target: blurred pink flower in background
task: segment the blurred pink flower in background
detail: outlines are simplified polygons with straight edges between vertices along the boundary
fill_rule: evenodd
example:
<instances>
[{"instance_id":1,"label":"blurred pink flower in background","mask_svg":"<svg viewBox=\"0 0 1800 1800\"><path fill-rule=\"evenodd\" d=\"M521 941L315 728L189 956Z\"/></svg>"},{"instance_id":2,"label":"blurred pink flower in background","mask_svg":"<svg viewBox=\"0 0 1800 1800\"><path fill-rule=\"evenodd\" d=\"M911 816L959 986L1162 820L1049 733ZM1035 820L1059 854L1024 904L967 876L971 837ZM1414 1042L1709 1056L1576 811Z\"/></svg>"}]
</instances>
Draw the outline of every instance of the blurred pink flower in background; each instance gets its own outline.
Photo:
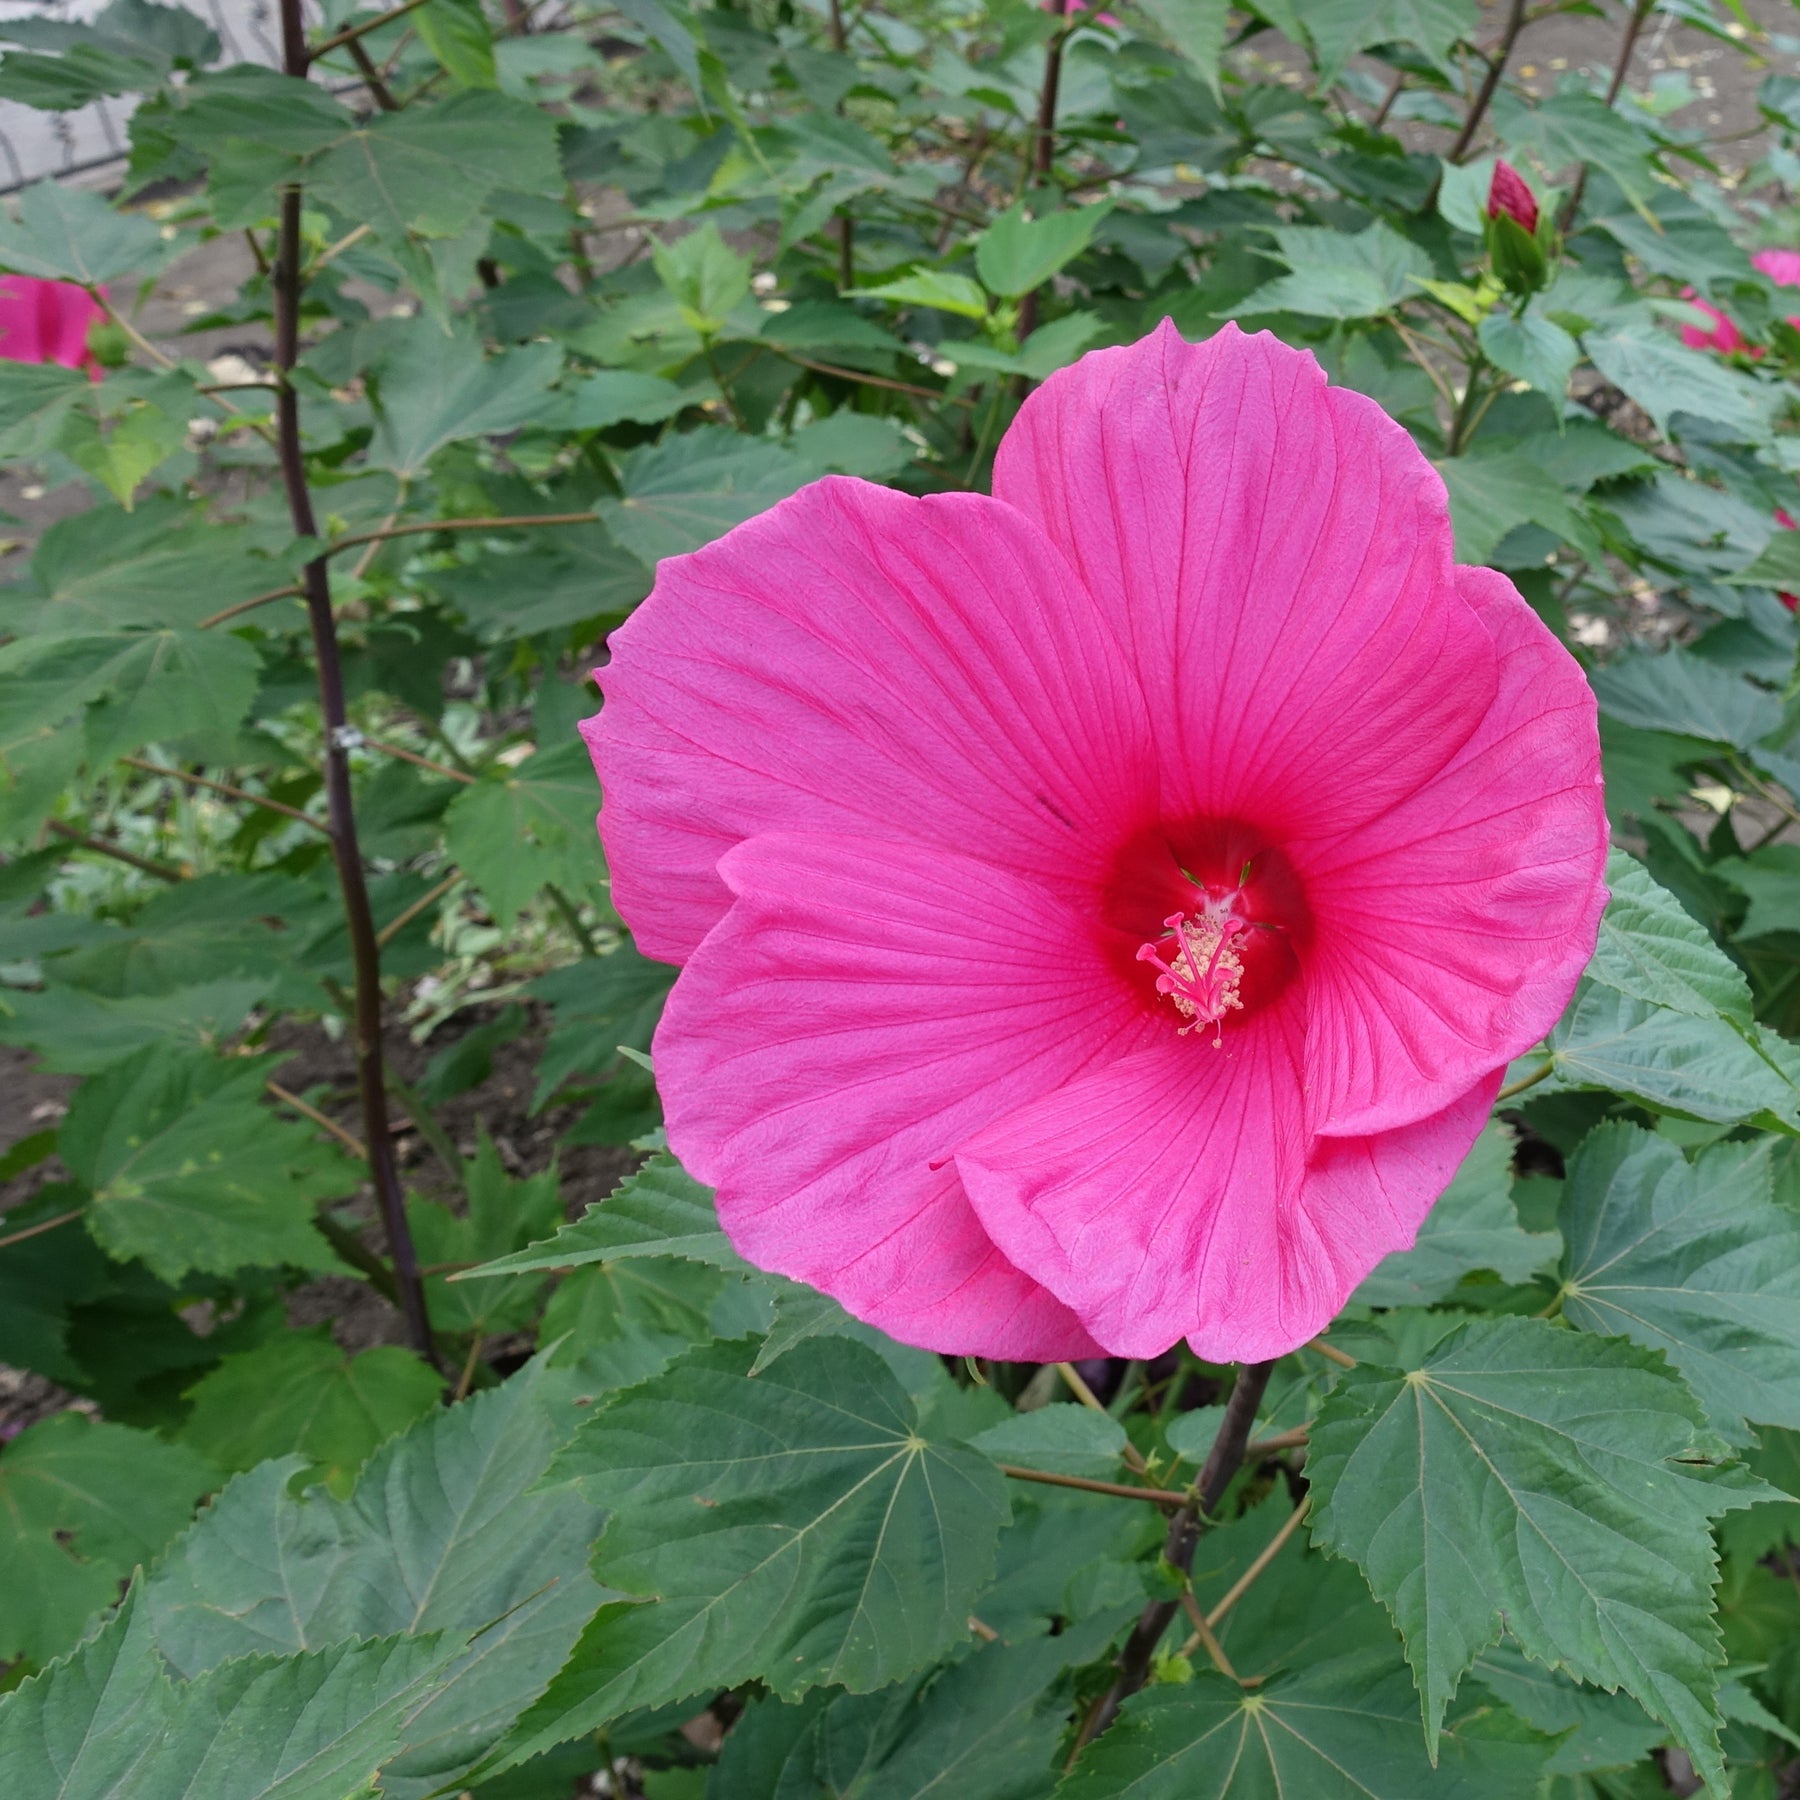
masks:
<instances>
[{"instance_id":1,"label":"blurred pink flower in background","mask_svg":"<svg viewBox=\"0 0 1800 1800\"><path fill-rule=\"evenodd\" d=\"M0 359L30 363L54 363L74 369L98 367L87 344L90 326L104 316L104 310L86 290L77 284L16 275L0 275Z\"/></svg>"},{"instance_id":2,"label":"blurred pink flower in background","mask_svg":"<svg viewBox=\"0 0 1800 1800\"><path fill-rule=\"evenodd\" d=\"M1682 297L1714 321L1710 329L1687 323L1681 327L1682 342L1690 349L1711 349L1728 355L1747 349L1746 341L1735 322L1719 309L1700 297L1692 287L1683 287ZM1800 251L1765 249L1751 256L1752 264L1779 286L1800 288ZM1800 328L1800 315L1790 315L1787 322ZM1751 349L1753 355L1761 355L1760 349Z\"/></svg>"},{"instance_id":3,"label":"blurred pink flower in background","mask_svg":"<svg viewBox=\"0 0 1800 1800\"><path fill-rule=\"evenodd\" d=\"M1506 1066L1554 1024L1596 942L1606 843L1594 698L1580 669L1502 574L1455 566L1444 486L1406 432L1361 394L1328 386L1312 356L1232 327L1193 347L1167 321L1146 341L1085 356L1029 398L1000 448L994 493L913 497L847 478L824 479L696 553L663 562L652 595L613 637L603 713L584 727L601 780L613 899L647 955L683 965L653 1047L672 1149L716 1192L721 1223L749 1260L816 1286L898 1339L944 1351L1026 1359L1155 1354L1183 1336L1210 1360L1266 1359L1323 1329L1382 1255L1407 1246L1487 1118Z\"/></svg>"}]
</instances>

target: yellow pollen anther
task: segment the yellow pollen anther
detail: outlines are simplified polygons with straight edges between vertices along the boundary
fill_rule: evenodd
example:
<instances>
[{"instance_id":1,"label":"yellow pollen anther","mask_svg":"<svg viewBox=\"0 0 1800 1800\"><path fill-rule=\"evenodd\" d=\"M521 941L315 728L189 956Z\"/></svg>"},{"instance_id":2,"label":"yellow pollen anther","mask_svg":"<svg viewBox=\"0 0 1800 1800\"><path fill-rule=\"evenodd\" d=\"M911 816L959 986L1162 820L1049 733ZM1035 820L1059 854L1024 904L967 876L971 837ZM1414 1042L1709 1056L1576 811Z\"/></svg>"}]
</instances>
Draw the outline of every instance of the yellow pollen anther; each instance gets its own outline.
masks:
<instances>
[{"instance_id":1,"label":"yellow pollen anther","mask_svg":"<svg viewBox=\"0 0 1800 1800\"><path fill-rule=\"evenodd\" d=\"M1191 919L1178 913L1164 922L1174 941L1172 960L1164 961L1157 944L1146 944L1138 950L1138 960L1152 964L1160 971L1155 984L1157 992L1170 998L1188 1023L1182 1027L1179 1036L1209 1026L1214 1027L1214 1048L1222 1047L1222 1021L1227 1011L1243 1008L1239 990L1243 971L1241 959L1233 941L1249 927L1238 917L1201 914Z\"/></svg>"}]
</instances>

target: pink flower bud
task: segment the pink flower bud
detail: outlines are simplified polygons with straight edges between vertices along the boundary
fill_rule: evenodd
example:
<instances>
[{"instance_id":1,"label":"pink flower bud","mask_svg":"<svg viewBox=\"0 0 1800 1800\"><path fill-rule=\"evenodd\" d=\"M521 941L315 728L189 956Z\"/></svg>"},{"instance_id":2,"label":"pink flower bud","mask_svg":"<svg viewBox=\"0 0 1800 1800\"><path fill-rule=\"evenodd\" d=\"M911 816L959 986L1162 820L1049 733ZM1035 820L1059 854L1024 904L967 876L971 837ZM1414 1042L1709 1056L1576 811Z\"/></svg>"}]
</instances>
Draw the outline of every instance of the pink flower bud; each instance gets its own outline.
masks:
<instances>
[{"instance_id":1,"label":"pink flower bud","mask_svg":"<svg viewBox=\"0 0 1800 1800\"><path fill-rule=\"evenodd\" d=\"M1528 234L1535 234L1540 219L1537 201L1530 187L1512 166L1503 160L1498 160L1494 167L1486 209L1489 218L1509 217Z\"/></svg>"}]
</instances>

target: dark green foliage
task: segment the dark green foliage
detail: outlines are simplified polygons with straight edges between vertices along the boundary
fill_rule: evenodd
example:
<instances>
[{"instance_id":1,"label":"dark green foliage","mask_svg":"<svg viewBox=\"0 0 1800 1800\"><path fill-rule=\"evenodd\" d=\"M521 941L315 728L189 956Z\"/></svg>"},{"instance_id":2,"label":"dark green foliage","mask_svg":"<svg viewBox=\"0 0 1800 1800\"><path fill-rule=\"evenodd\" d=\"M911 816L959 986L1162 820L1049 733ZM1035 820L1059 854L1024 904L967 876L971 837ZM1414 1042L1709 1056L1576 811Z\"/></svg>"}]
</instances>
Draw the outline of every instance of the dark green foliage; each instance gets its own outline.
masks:
<instances>
[{"instance_id":1,"label":"dark green foliage","mask_svg":"<svg viewBox=\"0 0 1800 1800\"><path fill-rule=\"evenodd\" d=\"M101 327L104 375L0 360L0 457L57 496L59 521L8 552L0 603L0 1047L48 1079L0 1155L0 1363L58 1385L0 1385L0 1793L8 1800L562 1800L596 1772L646 1800L1608 1799L1668 1792L1655 1752L1676 1745L1717 1797L1791 1794L1800 1722L1800 933L1800 734L1793 436L1800 338L1750 250L1792 242L1800 83L1763 81L1769 154L1728 192L1693 130L1581 74L1534 98L1508 65L1478 98L1492 32L1472 0L1151 0L1121 8L616 1L571 12L435 0L392 19L333 0L310 39L360 29L301 77L233 65L197 11L115 0L93 18L0 21L0 97L56 113L132 96L124 193L45 181L0 204L0 273L85 283L135 328L144 290L197 246L243 244L244 281L193 315L243 348L225 360ZM1441 474L1461 560L1504 569L1592 675L1616 840L1597 952L1565 1017L1528 1056L1415 1244L1370 1273L1328 1341L1282 1358L1143 1691L1087 1743L1132 1620L1185 1585L1163 1554L1168 1514L1214 1444L1230 1377L1188 1355L1078 1372L947 1362L882 1337L823 1295L746 1265L661 1135L652 1046L675 969L641 955L611 907L581 720L601 707L590 673L666 558L698 548L828 472L922 493L988 486L995 446L1032 383L1168 318L1196 339L1234 318L1302 347L1400 421ZM299 539L278 464L270 265L285 242L304 271L292 381L315 536ZM372 1188L353 1060L372 978L385 1003L392 1208ZM327 773L344 756L380 962L373 979L336 884ZM323 553L348 702L328 735L301 575ZM1543 205L1536 237L1484 219L1493 156L1518 165ZM1684 347L1689 286L1739 322L1754 354ZM405 1337L406 1233L431 1330ZM1687 0L1654 22L1738 31ZM1035 130L1054 63L1055 133Z\"/></svg>"}]
</instances>

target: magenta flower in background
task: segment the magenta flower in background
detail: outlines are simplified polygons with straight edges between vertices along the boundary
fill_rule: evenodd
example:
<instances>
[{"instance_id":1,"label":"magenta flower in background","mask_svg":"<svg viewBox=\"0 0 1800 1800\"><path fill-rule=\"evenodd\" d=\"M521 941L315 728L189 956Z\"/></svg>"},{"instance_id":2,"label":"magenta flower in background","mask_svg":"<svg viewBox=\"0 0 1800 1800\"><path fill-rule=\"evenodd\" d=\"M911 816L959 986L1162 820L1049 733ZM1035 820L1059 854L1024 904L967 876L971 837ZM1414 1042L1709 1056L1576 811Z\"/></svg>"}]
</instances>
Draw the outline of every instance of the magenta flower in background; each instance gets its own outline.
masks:
<instances>
[{"instance_id":1,"label":"magenta flower in background","mask_svg":"<svg viewBox=\"0 0 1800 1800\"><path fill-rule=\"evenodd\" d=\"M1486 210L1490 218L1509 217L1528 234L1536 233L1539 220L1538 202L1529 185L1512 166L1502 159L1496 161L1491 178Z\"/></svg>"},{"instance_id":2,"label":"magenta flower in background","mask_svg":"<svg viewBox=\"0 0 1800 1800\"><path fill-rule=\"evenodd\" d=\"M646 954L683 965L653 1047L672 1148L717 1194L722 1225L749 1260L817 1286L898 1339L944 1351L1023 1359L1156 1354L1183 1336L1211 1359L1268 1358L1313 1336L1382 1256L1409 1243L1486 1119L1507 1062L1539 1040L1560 1013L1595 943L1606 841L1594 700L1581 671L1502 575L1455 566L1443 485L1409 437L1366 397L1328 386L1311 356L1232 327L1193 347L1167 321L1142 343L1089 355L1034 393L1001 445L994 494L912 498L851 479L822 480L699 552L662 563L653 594L613 637L604 711L584 728L601 778L614 901Z\"/></svg>"},{"instance_id":3,"label":"magenta flower in background","mask_svg":"<svg viewBox=\"0 0 1800 1800\"><path fill-rule=\"evenodd\" d=\"M88 345L88 333L93 323L104 316L102 307L79 284L15 275L0 276L0 359L31 363L54 363L74 369L96 367Z\"/></svg>"},{"instance_id":4,"label":"magenta flower in background","mask_svg":"<svg viewBox=\"0 0 1800 1800\"><path fill-rule=\"evenodd\" d=\"M1690 324L1681 326L1682 342L1689 348L1714 350L1724 354L1736 353L1747 348L1747 343L1736 323L1720 310L1699 296L1692 287L1683 287L1682 297L1714 321L1710 329ZM1766 249L1752 254L1751 263L1780 287L1800 287L1800 251ZM1789 315L1788 323L1800 330L1800 315ZM1751 355L1761 355L1760 348L1751 348Z\"/></svg>"}]
</instances>

